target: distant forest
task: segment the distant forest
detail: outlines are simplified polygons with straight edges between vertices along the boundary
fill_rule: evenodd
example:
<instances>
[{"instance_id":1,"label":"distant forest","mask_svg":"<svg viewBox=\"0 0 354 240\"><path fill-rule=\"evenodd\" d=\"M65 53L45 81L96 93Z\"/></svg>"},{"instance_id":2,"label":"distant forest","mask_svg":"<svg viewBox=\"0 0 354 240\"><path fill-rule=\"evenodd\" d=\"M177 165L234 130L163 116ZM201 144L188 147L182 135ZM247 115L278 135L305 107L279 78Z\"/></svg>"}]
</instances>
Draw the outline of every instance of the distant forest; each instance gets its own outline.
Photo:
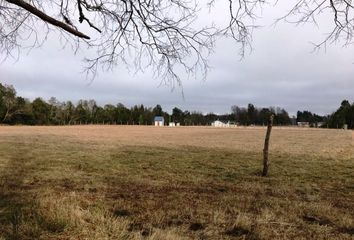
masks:
<instances>
[{"instance_id":1,"label":"distant forest","mask_svg":"<svg viewBox=\"0 0 354 240\"><path fill-rule=\"evenodd\" d=\"M160 105L153 107L147 107L143 105L136 105L129 108L120 103L115 105L109 104L102 106L97 105L96 100L80 100L75 104L70 101L62 102L53 97L46 101L38 97L32 101L17 95L13 86L9 85L2 85L0 82L0 123L14 125L18 124L29 125L61 125L94 124L152 125L154 116L163 116L167 125L170 122L177 122L184 126L199 125L208 125L217 120L235 123L239 125L265 125L270 115L274 113L274 125L295 125L299 122L306 122L312 127L342 128L346 123L349 129L354 129L354 103L344 100L338 110L327 116L322 116L306 111L298 111L296 117L290 117L286 110L278 107L258 108L251 103L246 107L231 106L231 113L219 115L213 113L203 114L202 112L182 110L176 107L172 111L172 115L164 111Z\"/></svg>"}]
</instances>

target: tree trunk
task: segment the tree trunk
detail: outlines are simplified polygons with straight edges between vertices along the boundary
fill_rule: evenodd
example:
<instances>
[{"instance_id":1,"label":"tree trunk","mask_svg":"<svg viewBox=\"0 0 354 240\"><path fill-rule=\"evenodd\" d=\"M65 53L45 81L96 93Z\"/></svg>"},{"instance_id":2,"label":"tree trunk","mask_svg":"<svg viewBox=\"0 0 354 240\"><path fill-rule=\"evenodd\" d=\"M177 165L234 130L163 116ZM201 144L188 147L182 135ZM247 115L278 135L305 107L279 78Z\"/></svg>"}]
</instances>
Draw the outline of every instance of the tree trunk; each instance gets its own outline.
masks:
<instances>
[{"instance_id":1,"label":"tree trunk","mask_svg":"<svg viewBox=\"0 0 354 240\"><path fill-rule=\"evenodd\" d=\"M263 153L263 169L262 176L264 177L268 176L269 160L269 142L272 128L274 115L271 115L268 121L267 129L264 146Z\"/></svg>"},{"instance_id":2,"label":"tree trunk","mask_svg":"<svg viewBox=\"0 0 354 240\"><path fill-rule=\"evenodd\" d=\"M5 122L9 116L9 112L8 109L2 121L3 122Z\"/></svg>"}]
</instances>

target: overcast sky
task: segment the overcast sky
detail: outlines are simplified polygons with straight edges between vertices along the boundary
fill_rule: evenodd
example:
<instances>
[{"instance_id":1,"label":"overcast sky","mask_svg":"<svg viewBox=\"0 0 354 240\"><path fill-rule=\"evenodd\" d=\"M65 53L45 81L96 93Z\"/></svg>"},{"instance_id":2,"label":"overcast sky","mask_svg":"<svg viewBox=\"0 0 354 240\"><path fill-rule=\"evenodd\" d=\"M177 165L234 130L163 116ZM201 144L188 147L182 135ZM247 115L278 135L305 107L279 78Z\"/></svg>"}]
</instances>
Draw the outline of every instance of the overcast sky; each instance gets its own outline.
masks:
<instances>
[{"instance_id":1,"label":"overcast sky","mask_svg":"<svg viewBox=\"0 0 354 240\"><path fill-rule=\"evenodd\" d=\"M48 100L52 95L62 101L71 100L75 102L80 99L94 99L100 104L110 103L115 104L120 102L128 106L139 104L150 106L161 104L164 110L169 112L176 106L184 110L198 110L204 112L229 113L231 105L245 106L250 102L260 107L275 106L283 107L291 114L295 114L297 110L309 110L321 114L327 114L335 110L344 98L354 102L354 47L343 48L339 45L331 45L324 51L313 53L313 46L310 42L317 42L325 37L324 30L332 23L329 19L321 29L311 26L295 26L287 24L279 24L275 27L270 26L274 18L282 14L273 9L265 13L262 23L266 26L254 32L253 51L240 61L238 54L238 45L230 40L218 40L214 54L209 58L212 69L205 80L183 80L184 99L181 93L181 89L177 88L172 92L170 86L160 86L161 79L153 77L149 71L137 74L129 73L124 66L119 66L112 72L100 73L92 83L82 73L82 61L83 54L74 55L70 49L62 49L53 35L42 48L32 50L28 55L23 53L17 62L10 60L0 64L0 82L13 85L21 96L32 99L38 96Z\"/></svg>"}]
</instances>

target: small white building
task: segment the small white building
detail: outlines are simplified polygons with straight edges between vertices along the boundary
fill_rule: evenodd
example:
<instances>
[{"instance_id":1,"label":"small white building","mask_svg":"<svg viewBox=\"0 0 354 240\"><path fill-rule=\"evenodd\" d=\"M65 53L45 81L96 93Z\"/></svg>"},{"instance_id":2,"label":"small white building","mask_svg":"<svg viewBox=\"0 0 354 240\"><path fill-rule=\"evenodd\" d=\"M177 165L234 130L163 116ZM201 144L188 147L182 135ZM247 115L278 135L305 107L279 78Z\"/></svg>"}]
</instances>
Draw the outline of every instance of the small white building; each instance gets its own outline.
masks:
<instances>
[{"instance_id":1,"label":"small white building","mask_svg":"<svg viewBox=\"0 0 354 240\"><path fill-rule=\"evenodd\" d=\"M213 122L212 125L214 127L230 127L230 123L229 122L225 123L221 121L217 120Z\"/></svg>"},{"instance_id":2,"label":"small white building","mask_svg":"<svg viewBox=\"0 0 354 240\"><path fill-rule=\"evenodd\" d=\"M300 127L310 127L310 123L308 122L297 122L297 125Z\"/></svg>"},{"instance_id":3,"label":"small white building","mask_svg":"<svg viewBox=\"0 0 354 240\"><path fill-rule=\"evenodd\" d=\"M161 116L155 116L154 119L154 125L157 126L164 126L164 118Z\"/></svg>"},{"instance_id":4,"label":"small white building","mask_svg":"<svg viewBox=\"0 0 354 240\"><path fill-rule=\"evenodd\" d=\"M176 127L180 126L180 123L176 122L178 123L174 122L170 122L169 125L171 127Z\"/></svg>"},{"instance_id":5,"label":"small white building","mask_svg":"<svg viewBox=\"0 0 354 240\"><path fill-rule=\"evenodd\" d=\"M317 122L316 125L316 127L320 127L319 128L324 126L325 124L325 122Z\"/></svg>"}]
</instances>

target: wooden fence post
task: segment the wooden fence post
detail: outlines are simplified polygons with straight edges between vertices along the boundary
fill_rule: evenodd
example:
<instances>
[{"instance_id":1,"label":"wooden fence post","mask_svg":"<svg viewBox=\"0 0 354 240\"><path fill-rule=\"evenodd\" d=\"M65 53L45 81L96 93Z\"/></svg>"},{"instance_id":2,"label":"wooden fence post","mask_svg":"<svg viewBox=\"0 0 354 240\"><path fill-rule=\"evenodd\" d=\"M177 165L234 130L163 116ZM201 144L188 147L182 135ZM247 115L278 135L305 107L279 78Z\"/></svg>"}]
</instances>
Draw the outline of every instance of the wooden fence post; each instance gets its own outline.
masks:
<instances>
[{"instance_id":1,"label":"wooden fence post","mask_svg":"<svg viewBox=\"0 0 354 240\"><path fill-rule=\"evenodd\" d=\"M272 128L273 124L273 121L274 115L272 114L269 119L268 121L267 130L265 138L263 153L263 167L262 176L264 177L268 176L269 162L269 142Z\"/></svg>"}]
</instances>

